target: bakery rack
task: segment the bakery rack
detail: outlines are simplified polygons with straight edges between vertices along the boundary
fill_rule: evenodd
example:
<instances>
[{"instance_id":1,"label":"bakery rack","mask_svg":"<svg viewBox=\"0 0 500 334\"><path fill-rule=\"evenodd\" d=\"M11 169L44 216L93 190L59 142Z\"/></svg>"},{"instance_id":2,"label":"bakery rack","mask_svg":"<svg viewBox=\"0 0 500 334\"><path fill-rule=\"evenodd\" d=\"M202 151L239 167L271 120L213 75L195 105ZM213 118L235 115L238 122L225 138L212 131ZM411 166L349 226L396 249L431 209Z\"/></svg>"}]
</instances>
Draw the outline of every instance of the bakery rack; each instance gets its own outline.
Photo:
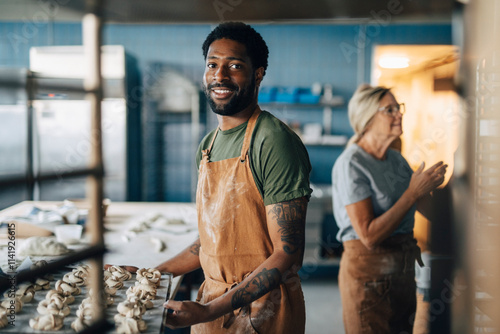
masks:
<instances>
[{"instance_id":1,"label":"bakery rack","mask_svg":"<svg viewBox=\"0 0 500 334\"><path fill-rule=\"evenodd\" d=\"M87 195L92 207L89 214L87 227L91 238L91 246L50 263L45 267L27 271L23 271L15 274L16 283L33 280L35 278L55 271L73 263L88 259L93 269L91 273L91 287L96 291L103 291L103 272L97 268L103 268L103 255L106 251L103 234L104 230L103 223L103 182L104 170L102 154L101 107L103 87L101 72L101 54L100 50L102 38L102 1L88 1L87 9L82 21L83 31L83 43L87 69L84 81L84 91L86 100L90 102L91 118L91 125L90 129L93 139L90 143L90 160L87 169L62 171L68 177L87 176ZM28 168L28 174L0 180L0 185L27 184L29 188L36 182L60 178L61 172L38 175L33 175ZM99 297L94 299L94 309L96 310L97 318L94 324L83 332L87 333L103 332L113 327L104 317L104 303L99 293ZM30 120L32 113L32 104L35 88L33 84L32 75L27 80L26 88L28 92L28 115ZM3 276L0 280L0 290L4 292L10 285L10 279ZM29 146L32 141L28 140Z\"/></svg>"}]
</instances>

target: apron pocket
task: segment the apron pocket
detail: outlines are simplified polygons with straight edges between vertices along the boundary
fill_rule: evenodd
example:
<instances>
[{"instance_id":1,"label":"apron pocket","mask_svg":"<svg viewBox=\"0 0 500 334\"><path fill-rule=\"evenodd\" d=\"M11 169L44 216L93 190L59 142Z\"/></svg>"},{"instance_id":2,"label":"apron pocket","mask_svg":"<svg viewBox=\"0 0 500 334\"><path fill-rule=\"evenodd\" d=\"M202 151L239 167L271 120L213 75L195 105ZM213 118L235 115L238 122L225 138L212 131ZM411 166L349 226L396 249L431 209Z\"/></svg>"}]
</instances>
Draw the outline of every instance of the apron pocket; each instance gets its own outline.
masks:
<instances>
[{"instance_id":1,"label":"apron pocket","mask_svg":"<svg viewBox=\"0 0 500 334\"><path fill-rule=\"evenodd\" d=\"M377 313L385 312L384 310L385 306L389 306L388 310L390 310L389 300L388 296L390 288L391 282L389 278L381 280L364 282L363 287L363 296L360 309L360 313L367 312L377 306Z\"/></svg>"},{"instance_id":2,"label":"apron pocket","mask_svg":"<svg viewBox=\"0 0 500 334\"><path fill-rule=\"evenodd\" d=\"M269 323L280 320L275 318L276 314L280 309L281 291L280 289L274 289L274 290L257 300L251 303L248 312L248 317L251 325L255 333L268 332L267 328L271 325L271 329L274 326ZM271 298L272 296L276 299Z\"/></svg>"}]
</instances>

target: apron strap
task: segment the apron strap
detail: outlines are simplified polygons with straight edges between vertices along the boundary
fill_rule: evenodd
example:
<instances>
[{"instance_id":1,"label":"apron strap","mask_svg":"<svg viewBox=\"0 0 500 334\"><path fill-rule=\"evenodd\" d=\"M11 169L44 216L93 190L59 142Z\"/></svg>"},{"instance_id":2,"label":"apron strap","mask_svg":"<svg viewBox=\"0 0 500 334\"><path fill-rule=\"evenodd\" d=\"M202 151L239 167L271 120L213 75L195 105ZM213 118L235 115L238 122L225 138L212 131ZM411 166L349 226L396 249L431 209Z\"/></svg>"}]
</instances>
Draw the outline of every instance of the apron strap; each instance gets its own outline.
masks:
<instances>
[{"instance_id":1,"label":"apron strap","mask_svg":"<svg viewBox=\"0 0 500 334\"><path fill-rule=\"evenodd\" d=\"M241 152L240 159L241 162L245 162L246 158L249 148L252 135L256 122L258 118L261 113L261 109L257 106L256 110L254 112L248 121L248 122L243 143Z\"/></svg>"},{"instance_id":2,"label":"apron strap","mask_svg":"<svg viewBox=\"0 0 500 334\"><path fill-rule=\"evenodd\" d=\"M213 144L218 133L220 128L218 126L217 128L212 139L208 148L209 149L202 150L202 159L206 158L209 159L209 155L213 146Z\"/></svg>"}]
</instances>

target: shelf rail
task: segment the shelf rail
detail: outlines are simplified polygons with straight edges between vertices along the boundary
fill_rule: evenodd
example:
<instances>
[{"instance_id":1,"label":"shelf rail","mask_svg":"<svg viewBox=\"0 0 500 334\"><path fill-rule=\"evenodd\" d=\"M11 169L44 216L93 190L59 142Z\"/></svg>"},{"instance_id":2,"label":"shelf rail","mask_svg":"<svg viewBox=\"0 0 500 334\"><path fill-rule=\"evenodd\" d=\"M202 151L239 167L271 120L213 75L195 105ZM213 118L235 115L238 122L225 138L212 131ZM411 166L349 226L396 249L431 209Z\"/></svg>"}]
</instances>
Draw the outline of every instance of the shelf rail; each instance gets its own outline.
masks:
<instances>
[{"instance_id":1,"label":"shelf rail","mask_svg":"<svg viewBox=\"0 0 500 334\"><path fill-rule=\"evenodd\" d=\"M87 226L91 239L91 246L49 263L46 267L24 271L15 274L16 284L25 281L30 281L47 273L56 271L64 268L70 264L90 258L91 268L91 276L90 287L96 291L103 291L104 287L103 274L103 256L106 251L104 242L103 207L103 182L104 170L102 148L101 113L101 106L103 95L103 81L101 72L102 17L103 1L97 0L88 0L86 3L87 9L82 21L83 42L87 71L83 82L84 86L85 99L90 102L91 121L90 132L92 137L90 153L90 161L87 168L34 175L31 152L32 148L33 112L32 108L35 86L28 73L26 88L28 95L28 152L30 156L28 160L28 169L25 175L19 174L0 178L0 185L26 184L32 190L34 182L55 179L62 177L78 177L87 176L87 191L86 196L91 204ZM97 298L93 298L94 324L84 331L88 333L104 332L114 328L105 318L103 294L96 294ZM11 277L0 277L0 291L6 290L11 284Z\"/></svg>"}]
</instances>

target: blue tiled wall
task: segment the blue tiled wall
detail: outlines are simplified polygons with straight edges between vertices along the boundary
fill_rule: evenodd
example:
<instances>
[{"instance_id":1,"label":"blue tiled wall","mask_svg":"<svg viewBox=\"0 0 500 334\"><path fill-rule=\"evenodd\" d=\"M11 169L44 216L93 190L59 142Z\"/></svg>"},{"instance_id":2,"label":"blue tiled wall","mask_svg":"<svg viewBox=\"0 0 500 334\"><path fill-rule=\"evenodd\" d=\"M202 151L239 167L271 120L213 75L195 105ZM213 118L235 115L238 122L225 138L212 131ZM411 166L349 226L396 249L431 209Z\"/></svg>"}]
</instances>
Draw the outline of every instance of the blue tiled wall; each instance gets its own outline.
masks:
<instances>
[{"instance_id":1,"label":"blue tiled wall","mask_svg":"<svg viewBox=\"0 0 500 334\"><path fill-rule=\"evenodd\" d=\"M263 85L308 87L316 82L333 85L334 94L341 95L347 101L360 81L369 82L372 50L376 44L451 44L451 24L423 24L415 25L365 26L353 25L255 25L256 30L260 32L269 45L270 53L269 66ZM139 70L143 70L150 62L165 62L193 68L193 73L198 73L203 67L201 45L205 37L214 26L208 25L130 25L113 24L105 26L103 39L105 44L123 44L127 52L137 59ZM28 51L31 46L81 44L81 25L76 23L57 23L52 26L15 22L11 23L0 23L0 66L28 67ZM318 183L330 183L330 170L341 149L337 147L310 147L309 151L314 169L311 181ZM302 123L321 120L321 110L287 110L278 117L293 118ZM352 134L346 115L346 106L334 109L332 127L333 133ZM365 45L359 43L359 30L366 27L367 36ZM358 57L364 53L363 68L358 70Z\"/></svg>"}]
</instances>

